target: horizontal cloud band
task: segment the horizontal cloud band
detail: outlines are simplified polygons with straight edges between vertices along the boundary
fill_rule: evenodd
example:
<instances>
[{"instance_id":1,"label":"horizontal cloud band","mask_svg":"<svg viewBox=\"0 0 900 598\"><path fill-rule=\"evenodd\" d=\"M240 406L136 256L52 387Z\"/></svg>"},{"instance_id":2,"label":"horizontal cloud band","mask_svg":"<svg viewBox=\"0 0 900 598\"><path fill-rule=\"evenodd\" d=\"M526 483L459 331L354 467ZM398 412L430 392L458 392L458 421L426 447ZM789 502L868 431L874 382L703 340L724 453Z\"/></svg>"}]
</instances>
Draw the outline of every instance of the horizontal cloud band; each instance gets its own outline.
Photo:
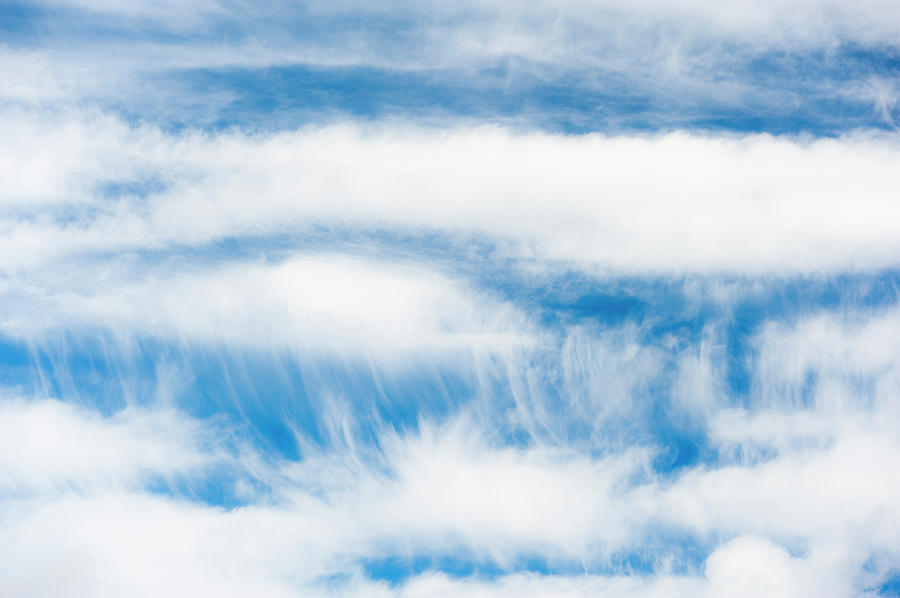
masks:
<instances>
[{"instance_id":1,"label":"horizontal cloud band","mask_svg":"<svg viewBox=\"0 0 900 598\"><path fill-rule=\"evenodd\" d=\"M104 117L47 122L7 115L0 127L6 139L2 159L16 175L0 197L7 214L0 222L3 235L0 267L9 272L34 267L63 255L162 248L173 243L200 246L226 238L308 232L318 227L374 233L383 230L477 236L514 258L563 261L584 268L618 272L801 272L894 267L900 250L898 146L894 135L856 135L838 139L808 141L764 135L713 137L680 133L632 137L524 135L490 127L434 133L416 129L335 127L272 135L164 133L151 127L134 128Z\"/></svg>"}]
</instances>

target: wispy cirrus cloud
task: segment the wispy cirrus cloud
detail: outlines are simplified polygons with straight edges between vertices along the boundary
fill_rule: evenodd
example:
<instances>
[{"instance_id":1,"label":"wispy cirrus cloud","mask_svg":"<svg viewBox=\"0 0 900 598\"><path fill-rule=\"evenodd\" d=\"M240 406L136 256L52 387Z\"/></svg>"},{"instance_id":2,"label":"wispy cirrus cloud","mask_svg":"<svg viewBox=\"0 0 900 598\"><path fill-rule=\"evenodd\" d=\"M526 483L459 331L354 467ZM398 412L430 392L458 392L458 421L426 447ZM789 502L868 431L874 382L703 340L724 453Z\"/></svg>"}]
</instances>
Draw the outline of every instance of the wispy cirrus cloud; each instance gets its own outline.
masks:
<instances>
[{"instance_id":1,"label":"wispy cirrus cloud","mask_svg":"<svg viewBox=\"0 0 900 598\"><path fill-rule=\"evenodd\" d=\"M898 23L887 5L877 2L834 2L742 3L624 3L616 2L520 3L465 2L450 7L431 3L272 3L252 6L238 3L154 3L137 9L114 3L50 3L9 10L9 45L4 52L7 102L89 104L182 125L290 128L299 124L355 118L469 119L569 131L687 128L757 130L760 118L779 130L837 133L859 127L894 128L892 84Z\"/></svg>"},{"instance_id":2,"label":"wispy cirrus cloud","mask_svg":"<svg viewBox=\"0 0 900 598\"><path fill-rule=\"evenodd\" d=\"M798 2L484 2L126 3L49 0L0 6L0 450L0 593L9 595L516 596L890 596L896 593L900 543L897 344L898 276L897 11L879 0Z\"/></svg>"}]
</instances>

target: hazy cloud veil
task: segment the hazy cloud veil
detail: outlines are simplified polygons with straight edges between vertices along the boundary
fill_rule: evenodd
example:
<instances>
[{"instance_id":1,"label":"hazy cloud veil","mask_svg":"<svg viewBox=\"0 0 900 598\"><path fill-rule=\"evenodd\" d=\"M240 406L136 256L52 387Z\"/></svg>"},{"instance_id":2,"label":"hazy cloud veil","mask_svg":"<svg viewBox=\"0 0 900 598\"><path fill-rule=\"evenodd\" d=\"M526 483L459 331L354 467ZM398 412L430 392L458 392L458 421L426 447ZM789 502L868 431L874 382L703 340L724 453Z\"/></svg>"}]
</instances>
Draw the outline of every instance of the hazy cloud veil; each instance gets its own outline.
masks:
<instances>
[{"instance_id":1,"label":"hazy cloud veil","mask_svg":"<svg viewBox=\"0 0 900 598\"><path fill-rule=\"evenodd\" d=\"M842 597L900 595L900 7L884 0L640 1L599 0L414 2L13 0L0 5L0 596L376 596Z\"/></svg>"}]
</instances>

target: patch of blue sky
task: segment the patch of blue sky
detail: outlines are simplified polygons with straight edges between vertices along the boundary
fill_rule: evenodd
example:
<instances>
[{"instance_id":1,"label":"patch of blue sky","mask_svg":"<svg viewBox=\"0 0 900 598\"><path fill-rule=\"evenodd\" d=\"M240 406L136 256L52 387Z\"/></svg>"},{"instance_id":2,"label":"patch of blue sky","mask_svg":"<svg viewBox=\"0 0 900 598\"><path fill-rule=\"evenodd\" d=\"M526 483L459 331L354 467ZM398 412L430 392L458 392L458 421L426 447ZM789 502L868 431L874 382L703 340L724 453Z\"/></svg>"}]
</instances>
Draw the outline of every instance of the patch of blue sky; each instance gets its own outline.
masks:
<instances>
[{"instance_id":1,"label":"patch of blue sky","mask_svg":"<svg viewBox=\"0 0 900 598\"><path fill-rule=\"evenodd\" d=\"M254 503L256 497L267 494L271 489L258 479L237 468L226 466L220 466L206 469L201 473L192 473L188 475L172 475L166 476L152 475L143 481L142 488L148 493L192 502L196 504L222 508L228 510L243 507Z\"/></svg>"},{"instance_id":2,"label":"patch of blue sky","mask_svg":"<svg viewBox=\"0 0 900 598\"><path fill-rule=\"evenodd\" d=\"M338 449L344 438L335 435L328 409L336 409L346 415L354 440L362 447L373 447L386 426L399 433L415 431L422 418L439 419L467 402L474 394L472 375L457 364L428 361L410 363L402 375L379 370L366 360L324 356L299 360L293 354L197 344L190 346L145 337L121 348L111 336L96 333L76 334L65 333L37 348L3 342L1 358L12 367L28 359L32 368L5 369L7 384L38 396L58 398L87 405L108 416L129 405L151 406L170 401L187 414L202 418L223 416L266 454L285 459L298 459L301 455L298 438L315 449Z\"/></svg>"},{"instance_id":3,"label":"patch of blue sky","mask_svg":"<svg viewBox=\"0 0 900 598\"><path fill-rule=\"evenodd\" d=\"M654 470L663 479L676 477L685 470L701 464L714 465L718 461L719 455L710 445L704 428L683 415L679 416L676 410L660 401L655 401L648 418L650 437L653 446L658 447L658 453L652 463Z\"/></svg>"},{"instance_id":4,"label":"patch of blue sky","mask_svg":"<svg viewBox=\"0 0 900 598\"><path fill-rule=\"evenodd\" d=\"M888 575L886 580L878 587L877 591L878 595L893 598L900 597L900 571L894 571Z\"/></svg>"},{"instance_id":5,"label":"patch of blue sky","mask_svg":"<svg viewBox=\"0 0 900 598\"><path fill-rule=\"evenodd\" d=\"M256 68L201 69L164 73L154 86L165 91L167 102L184 103L182 108L154 114L156 103L147 106L148 112L132 104L120 104L120 108L133 111L132 118L158 120L173 128L200 124L213 130L235 127L257 130L278 130L338 120L410 120L441 125L451 122L489 122L519 128L578 134L598 131L610 133L687 129L829 136L860 128L893 129L893 107L884 114L870 97L849 92L847 87L864 87L872 77L890 76L892 59L880 51L861 55L856 49L848 58L835 60L834 68L824 68L819 56L759 56L749 64L737 64L727 82L705 81L706 91L673 89L673 84L648 85L623 74L596 69L556 71L551 67L510 58L474 71L449 69L408 71L361 66L332 67L297 65ZM212 98L214 104L195 104L198 97ZM717 87L736 87L738 91L717 92Z\"/></svg>"},{"instance_id":6,"label":"patch of blue sky","mask_svg":"<svg viewBox=\"0 0 900 598\"><path fill-rule=\"evenodd\" d=\"M123 197L134 198L143 198L164 192L168 187L167 182L161 178L156 176L129 180L113 180L103 183L96 191L96 195L108 200L115 200Z\"/></svg>"},{"instance_id":7,"label":"patch of blue sky","mask_svg":"<svg viewBox=\"0 0 900 598\"><path fill-rule=\"evenodd\" d=\"M32 40L60 45L115 40L192 44L207 41L223 44L265 40L274 45L306 41L326 45L338 43L348 35L364 37L385 51L393 47L398 51L408 48L406 39L417 34L422 23L412 15L388 12L375 17L327 11L320 12L312 11L303 3L275 6L222 4L219 10L208 10L185 3L181 12L175 7L135 7L130 10L126 7L100 6L96 10L56 4L52 7L38 3L4 0L0 5L0 17L5 22L2 31L13 33L20 31L39 32Z\"/></svg>"},{"instance_id":8,"label":"patch of blue sky","mask_svg":"<svg viewBox=\"0 0 900 598\"><path fill-rule=\"evenodd\" d=\"M545 551L525 551L505 557L502 562L483 554L479 554L459 547L454 551L434 552L392 553L388 555L361 559L358 563L368 578L397 585L425 572L439 572L453 578L463 578L490 581L505 575L520 573L561 576L594 575L650 575L660 573L676 575L695 575L702 572L704 561L715 546L714 542L670 531L657 530L653 535L645 537L639 546L616 552L603 558L584 560L550 555Z\"/></svg>"},{"instance_id":9,"label":"patch of blue sky","mask_svg":"<svg viewBox=\"0 0 900 598\"><path fill-rule=\"evenodd\" d=\"M471 555L447 556L430 555L404 556L391 555L383 557L361 559L358 563L367 578L379 581L385 581L392 585L399 584L412 577L428 571L440 572L453 577L489 579L493 579L505 573L505 569L491 561L482 561Z\"/></svg>"},{"instance_id":10,"label":"patch of blue sky","mask_svg":"<svg viewBox=\"0 0 900 598\"><path fill-rule=\"evenodd\" d=\"M228 41L241 37L242 27L232 19L215 18L213 14L206 17L203 28L188 32L176 25L147 17L128 18L79 8L58 3L54 5L3 0L0 4L0 32L6 45L19 48L40 47L49 47L57 49L71 49L89 44L122 41L130 43L149 42L164 44L183 43L202 39Z\"/></svg>"},{"instance_id":11,"label":"patch of blue sky","mask_svg":"<svg viewBox=\"0 0 900 598\"><path fill-rule=\"evenodd\" d=\"M157 373L154 365L165 354L158 349L152 351L153 360L145 360L138 347L128 351L122 349L110 334L86 334L82 331L61 330L37 340L4 343L8 349L3 353L4 365L24 359L29 359L30 369L6 369L8 384L26 396L59 399L87 406L105 416L109 416L132 404L149 404L153 402L158 387ZM150 343L145 341L140 344L145 346Z\"/></svg>"},{"instance_id":12,"label":"patch of blue sky","mask_svg":"<svg viewBox=\"0 0 900 598\"><path fill-rule=\"evenodd\" d=\"M82 403L109 415L130 404L153 405L169 392L159 368L167 368L177 376L175 404L187 414L203 418L223 415L264 453L279 458L300 459L302 441L308 448L333 449L351 444L365 453L376 448L383 432L414 433L421 421L439 422L472 405L479 396L486 399L480 409L501 442L520 445L539 440L605 452L610 444L649 443L664 447L656 463L657 471L668 472L696 463L705 441L689 420L679 421L668 397L672 380L672 368L654 375L654 380L633 392L629 414L605 419L603 430L571 410L572 391L550 375L558 366L555 355L528 365L543 372L539 398L544 413L553 417L551 427L525 430L505 420L503 413L515 407L505 364L483 365L477 378L467 361L410 362L401 374L380 371L364 359L322 358L297 360L293 355L196 345L191 347L144 338L121 351L110 338L85 339L67 335L32 352L26 346L7 345L2 357L11 364L32 358L31 368L6 369L7 383L32 393ZM333 417L340 417L347 427L335 430Z\"/></svg>"},{"instance_id":13,"label":"patch of blue sky","mask_svg":"<svg viewBox=\"0 0 900 598\"><path fill-rule=\"evenodd\" d=\"M900 597L900 569L896 569L896 559L889 555L875 551L863 564L860 571L860 586L866 591L867 595L880 596L887 598L893 598Z\"/></svg>"},{"instance_id":14,"label":"patch of blue sky","mask_svg":"<svg viewBox=\"0 0 900 598\"><path fill-rule=\"evenodd\" d=\"M43 23L48 14L46 10L31 3L21 2L5 1L0 3L0 31L5 45L21 45L34 44L41 36L41 32L45 30Z\"/></svg>"}]
</instances>

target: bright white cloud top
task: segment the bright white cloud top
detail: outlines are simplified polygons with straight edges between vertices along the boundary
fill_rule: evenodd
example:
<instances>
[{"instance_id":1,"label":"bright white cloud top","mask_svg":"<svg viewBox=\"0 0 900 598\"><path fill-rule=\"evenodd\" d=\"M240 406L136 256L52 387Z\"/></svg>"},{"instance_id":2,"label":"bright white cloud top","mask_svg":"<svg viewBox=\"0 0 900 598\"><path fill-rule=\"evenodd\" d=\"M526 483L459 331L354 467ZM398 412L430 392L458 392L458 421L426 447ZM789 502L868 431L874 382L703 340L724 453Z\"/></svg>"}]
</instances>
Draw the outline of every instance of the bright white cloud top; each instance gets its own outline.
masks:
<instances>
[{"instance_id":1,"label":"bright white cloud top","mask_svg":"<svg viewBox=\"0 0 900 598\"><path fill-rule=\"evenodd\" d=\"M0 594L12 596L508 596L809 597L900 596L900 144L897 134L900 13L889 2L479 2L441 3L25 2L0 5Z\"/></svg>"}]
</instances>

